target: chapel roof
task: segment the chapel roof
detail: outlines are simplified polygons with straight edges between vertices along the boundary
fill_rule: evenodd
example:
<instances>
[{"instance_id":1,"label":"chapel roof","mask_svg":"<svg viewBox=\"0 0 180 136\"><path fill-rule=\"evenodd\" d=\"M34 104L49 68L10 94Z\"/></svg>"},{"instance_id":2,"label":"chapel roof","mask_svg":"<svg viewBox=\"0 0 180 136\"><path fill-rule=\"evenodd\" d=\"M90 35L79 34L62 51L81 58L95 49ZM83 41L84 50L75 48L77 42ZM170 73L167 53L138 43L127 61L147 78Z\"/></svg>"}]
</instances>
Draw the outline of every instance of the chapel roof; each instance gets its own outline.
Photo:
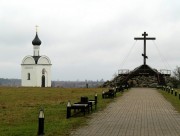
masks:
<instances>
[{"instance_id":1,"label":"chapel roof","mask_svg":"<svg viewBox=\"0 0 180 136\"><path fill-rule=\"evenodd\" d=\"M51 63L50 59L46 56L45 55L39 56L35 56L27 55L27 57L26 55L22 61L22 64L20 65L37 65L35 64L40 65L51 65Z\"/></svg>"},{"instance_id":2,"label":"chapel roof","mask_svg":"<svg viewBox=\"0 0 180 136\"><path fill-rule=\"evenodd\" d=\"M38 61L41 56L32 56L34 59L35 60L35 64L37 64Z\"/></svg>"},{"instance_id":3,"label":"chapel roof","mask_svg":"<svg viewBox=\"0 0 180 136\"><path fill-rule=\"evenodd\" d=\"M37 32L36 31L36 35L33 41L32 42L33 45L40 46L41 45L41 41L38 36Z\"/></svg>"}]
</instances>

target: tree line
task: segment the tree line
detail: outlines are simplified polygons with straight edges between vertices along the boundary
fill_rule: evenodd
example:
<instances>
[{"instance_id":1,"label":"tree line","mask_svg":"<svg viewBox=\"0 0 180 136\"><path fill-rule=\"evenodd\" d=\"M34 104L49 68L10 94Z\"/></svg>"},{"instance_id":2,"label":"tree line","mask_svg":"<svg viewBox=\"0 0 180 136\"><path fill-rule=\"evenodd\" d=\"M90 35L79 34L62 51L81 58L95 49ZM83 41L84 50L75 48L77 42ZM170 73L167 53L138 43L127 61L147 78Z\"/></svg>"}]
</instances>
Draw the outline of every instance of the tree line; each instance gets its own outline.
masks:
<instances>
[{"instance_id":1,"label":"tree line","mask_svg":"<svg viewBox=\"0 0 180 136\"><path fill-rule=\"evenodd\" d=\"M52 87L68 88L93 88L101 86L104 82L102 78L99 82L98 80L96 81L89 80L81 81L52 81ZM10 79L0 78L0 86L4 86L17 87L21 86L21 79Z\"/></svg>"},{"instance_id":2,"label":"tree line","mask_svg":"<svg viewBox=\"0 0 180 136\"><path fill-rule=\"evenodd\" d=\"M20 86L21 84L21 80L19 79L9 79L5 78L7 79L3 78L0 78L0 86Z\"/></svg>"}]
</instances>

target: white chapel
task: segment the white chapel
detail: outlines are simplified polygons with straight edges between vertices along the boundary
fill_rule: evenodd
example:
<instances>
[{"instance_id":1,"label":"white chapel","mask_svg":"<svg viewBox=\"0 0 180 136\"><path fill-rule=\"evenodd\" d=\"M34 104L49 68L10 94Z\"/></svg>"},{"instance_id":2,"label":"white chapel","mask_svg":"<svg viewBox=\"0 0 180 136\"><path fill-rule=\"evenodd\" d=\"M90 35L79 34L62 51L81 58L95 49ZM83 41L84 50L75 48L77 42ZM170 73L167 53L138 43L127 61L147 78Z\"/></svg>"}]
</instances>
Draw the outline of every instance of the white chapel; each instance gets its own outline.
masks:
<instances>
[{"instance_id":1,"label":"white chapel","mask_svg":"<svg viewBox=\"0 0 180 136\"><path fill-rule=\"evenodd\" d=\"M50 60L47 56L43 55L40 55L40 49L41 41L38 36L37 29L36 31L36 35L33 41L32 40L33 48L33 56L29 55L24 57L23 61L22 59L21 70L21 79L22 77L21 85L25 87L51 87L51 65L52 65Z\"/></svg>"}]
</instances>

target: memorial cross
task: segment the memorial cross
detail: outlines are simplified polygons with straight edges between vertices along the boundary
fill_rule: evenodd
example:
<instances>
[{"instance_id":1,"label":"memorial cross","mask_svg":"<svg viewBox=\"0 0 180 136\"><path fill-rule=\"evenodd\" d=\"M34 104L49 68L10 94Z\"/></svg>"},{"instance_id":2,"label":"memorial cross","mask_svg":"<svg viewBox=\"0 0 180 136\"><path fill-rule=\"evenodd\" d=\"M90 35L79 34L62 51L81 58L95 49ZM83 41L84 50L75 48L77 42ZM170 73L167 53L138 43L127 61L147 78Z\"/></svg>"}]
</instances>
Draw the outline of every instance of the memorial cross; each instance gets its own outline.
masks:
<instances>
[{"instance_id":1,"label":"memorial cross","mask_svg":"<svg viewBox=\"0 0 180 136\"><path fill-rule=\"evenodd\" d=\"M144 54L142 54L142 55L144 59L144 65L146 65L146 60L148 57L146 55L146 40L154 40L157 38L151 37L147 37L149 38L145 37L149 35L145 32L141 35L144 37L135 37L134 40L144 40Z\"/></svg>"}]
</instances>

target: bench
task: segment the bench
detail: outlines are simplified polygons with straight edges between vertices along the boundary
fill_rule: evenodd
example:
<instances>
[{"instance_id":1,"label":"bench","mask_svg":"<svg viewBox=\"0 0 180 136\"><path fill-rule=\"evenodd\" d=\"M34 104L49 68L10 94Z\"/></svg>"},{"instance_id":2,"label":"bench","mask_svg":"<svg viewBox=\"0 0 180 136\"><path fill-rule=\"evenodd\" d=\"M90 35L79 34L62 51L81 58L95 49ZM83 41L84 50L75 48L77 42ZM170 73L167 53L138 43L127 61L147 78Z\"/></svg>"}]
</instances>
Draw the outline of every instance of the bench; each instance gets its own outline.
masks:
<instances>
[{"instance_id":1,"label":"bench","mask_svg":"<svg viewBox=\"0 0 180 136\"><path fill-rule=\"evenodd\" d=\"M118 87L116 87L116 92L124 92L124 87L120 86Z\"/></svg>"},{"instance_id":2,"label":"bench","mask_svg":"<svg viewBox=\"0 0 180 136\"><path fill-rule=\"evenodd\" d=\"M92 112L92 103L88 101L89 102L77 102L73 104L76 105L81 104L79 105L83 104L87 104L89 109L91 109Z\"/></svg>"},{"instance_id":3,"label":"bench","mask_svg":"<svg viewBox=\"0 0 180 136\"><path fill-rule=\"evenodd\" d=\"M94 105L96 110L97 106L97 94L95 94L94 99L95 100L89 100L88 97L84 96L81 97L81 101L79 102L76 103L78 104L88 104L88 105L92 112L93 108Z\"/></svg>"},{"instance_id":4,"label":"bench","mask_svg":"<svg viewBox=\"0 0 180 136\"><path fill-rule=\"evenodd\" d=\"M72 105L70 105L68 104L67 106L67 120L69 118L73 115L71 115L71 111L73 109L75 114L77 109L78 111L81 110L81 112L83 112L84 116L87 110L89 114L89 107L88 104L72 104ZM68 102L69 103L69 102ZM69 106L68 105L69 105Z\"/></svg>"},{"instance_id":5,"label":"bench","mask_svg":"<svg viewBox=\"0 0 180 136\"><path fill-rule=\"evenodd\" d=\"M77 109L78 110L82 110L80 111L83 112L85 116L85 114L87 110L89 114L89 105L87 104L80 104L74 103L76 104L71 105L71 109L74 109L75 113Z\"/></svg>"},{"instance_id":6,"label":"bench","mask_svg":"<svg viewBox=\"0 0 180 136\"><path fill-rule=\"evenodd\" d=\"M92 108L94 105L96 110L97 104L97 95L96 93L95 98L94 100L88 100L88 97L83 96L82 98L81 96L81 101L73 104L71 106L70 101L68 102L67 107L67 117L66 117L67 119L71 117L72 116L71 114L71 110L74 110L74 113L76 113L76 110L83 112L84 115L84 117L87 111L89 114L90 110L90 108L92 112Z\"/></svg>"},{"instance_id":7,"label":"bench","mask_svg":"<svg viewBox=\"0 0 180 136\"><path fill-rule=\"evenodd\" d=\"M102 97L103 99L108 98L114 98L116 95L116 91L113 89L109 89L109 90L105 92L103 90Z\"/></svg>"},{"instance_id":8,"label":"bench","mask_svg":"<svg viewBox=\"0 0 180 136\"><path fill-rule=\"evenodd\" d=\"M95 100L89 100L89 102L90 102L92 107L91 108L91 112L93 110L92 108L94 105L96 111L97 106L97 102L96 104Z\"/></svg>"}]
</instances>

